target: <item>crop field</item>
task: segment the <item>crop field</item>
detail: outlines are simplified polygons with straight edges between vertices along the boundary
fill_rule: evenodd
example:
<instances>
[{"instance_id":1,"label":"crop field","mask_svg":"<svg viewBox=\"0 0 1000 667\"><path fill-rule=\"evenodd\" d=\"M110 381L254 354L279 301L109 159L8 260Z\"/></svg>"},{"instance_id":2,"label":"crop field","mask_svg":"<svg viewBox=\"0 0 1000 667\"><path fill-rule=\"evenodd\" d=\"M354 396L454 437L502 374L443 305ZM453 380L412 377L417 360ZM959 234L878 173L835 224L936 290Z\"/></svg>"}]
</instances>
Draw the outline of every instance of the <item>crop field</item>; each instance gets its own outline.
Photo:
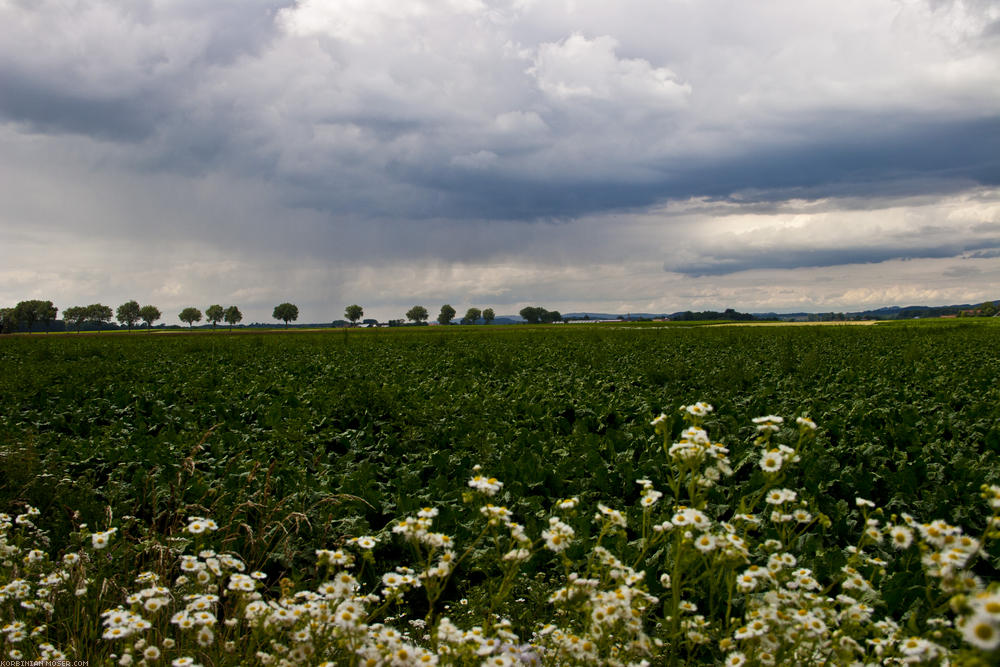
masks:
<instances>
[{"instance_id":1,"label":"crop field","mask_svg":"<svg viewBox=\"0 0 1000 667\"><path fill-rule=\"evenodd\" d=\"M855 327L557 326L464 327L237 334L7 336L0 341L0 543L8 557L0 570L3 655L149 664L531 664L714 664L797 664L914 657L914 661L995 659L1000 642L999 593L1000 548L993 547L1000 479L1000 328L989 322L952 321ZM616 617L603 593L629 591L626 612ZM771 608L786 603L810 620L796 624ZM742 580L755 564L771 575ZM757 620L770 628L755 635L748 628ZM352 621L327 622L335 610ZM199 623L197 603L213 618ZM945 553L965 538L965 552Z\"/></svg>"}]
</instances>

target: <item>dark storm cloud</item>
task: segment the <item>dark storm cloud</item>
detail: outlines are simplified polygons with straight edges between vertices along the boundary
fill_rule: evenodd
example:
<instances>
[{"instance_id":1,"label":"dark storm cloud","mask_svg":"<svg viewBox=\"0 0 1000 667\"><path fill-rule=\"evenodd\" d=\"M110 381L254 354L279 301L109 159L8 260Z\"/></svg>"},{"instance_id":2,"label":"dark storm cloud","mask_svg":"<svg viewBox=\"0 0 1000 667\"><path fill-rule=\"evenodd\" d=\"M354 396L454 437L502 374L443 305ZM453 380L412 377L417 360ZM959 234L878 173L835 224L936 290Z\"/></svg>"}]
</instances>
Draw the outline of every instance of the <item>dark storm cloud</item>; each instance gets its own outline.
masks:
<instances>
[{"instance_id":1,"label":"dark storm cloud","mask_svg":"<svg viewBox=\"0 0 1000 667\"><path fill-rule=\"evenodd\" d=\"M817 119L810 132L817 137L792 148L766 148L679 177L678 186L703 196L725 196L739 191L756 190L767 192L761 198L785 199L796 190L809 197L865 195L905 196L931 192L946 193L973 184L1000 185L1000 117L968 120L931 120L900 117L879 119L879 124L863 114L856 118L839 120L850 125L847 131L829 132L825 121ZM873 130L871 125L890 125L887 129Z\"/></svg>"},{"instance_id":2,"label":"dark storm cloud","mask_svg":"<svg viewBox=\"0 0 1000 667\"><path fill-rule=\"evenodd\" d=\"M1000 249L1000 237L970 243L938 244L900 248L897 244L880 247L833 248L770 247L767 251L751 250L742 252L720 253L691 263L665 264L665 270L695 277L724 275L743 271L777 269L783 270L807 267L826 267L857 264L872 264L895 260L904 260L958 257L966 253L971 257L994 257Z\"/></svg>"},{"instance_id":3,"label":"dark storm cloud","mask_svg":"<svg viewBox=\"0 0 1000 667\"><path fill-rule=\"evenodd\" d=\"M806 131L813 136L793 147L753 146L733 156L697 155L671 159L656 165L661 177L645 181L616 181L613 177L601 179L569 178L558 172L530 178L493 170L471 171L446 167L435 169L396 169L401 178L443 194L441 215L498 219L571 218L600 212L647 207L671 198L706 197L737 200L746 205L798 197L805 198L895 197L923 194L945 194L974 185L1000 185L1000 117L968 120L874 119L863 115L855 119L839 118L839 132L826 130L829 124L819 119ZM601 162L600 153L591 156L592 161ZM892 125L880 131L872 125Z\"/></svg>"},{"instance_id":4,"label":"dark storm cloud","mask_svg":"<svg viewBox=\"0 0 1000 667\"><path fill-rule=\"evenodd\" d=\"M29 132L43 134L75 133L113 141L139 141L153 133L162 115L155 112L156 107L149 103L159 95L151 94L145 99L132 90L128 95L100 97L54 85L49 81L23 76L18 72L0 71L0 117L23 124Z\"/></svg>"},{"instance_id":5,"label":"dark storm cloud","mask_svg":"<svg viewBox=\"0 0 1000 667\"><path fill-rule=\"evenodd\" d=\"M3 28L5 45L0 48L0 119L18 124L29 132L40 134L80 134L101 140L135 142L148 138L162 126L177 121L187 97L210 68L231 66L236 60L259 53L278 32L273 20L277 12L292 0L220 0L207 3L183 0L164 5L147 0L116 6L98 2L73 5L43 1L20 4L7 10L21 12ZM63 46L59 35L71 35Z\"/></svg>"}]
</instances>

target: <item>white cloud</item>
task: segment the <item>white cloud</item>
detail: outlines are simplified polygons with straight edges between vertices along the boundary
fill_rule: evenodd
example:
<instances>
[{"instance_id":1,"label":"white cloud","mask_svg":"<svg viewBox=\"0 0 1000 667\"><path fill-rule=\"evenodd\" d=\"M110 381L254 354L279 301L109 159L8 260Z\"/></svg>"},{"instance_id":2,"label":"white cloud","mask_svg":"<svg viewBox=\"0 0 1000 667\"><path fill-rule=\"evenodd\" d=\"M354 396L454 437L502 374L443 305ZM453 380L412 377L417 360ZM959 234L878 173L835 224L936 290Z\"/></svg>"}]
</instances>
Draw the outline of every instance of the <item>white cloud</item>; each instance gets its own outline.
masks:
<instances>
[{"instance_id":1,"label":"white cloud","mask_svg":"<svg viewBox=\"0 0 1000 667\"><path fill-rule=\"evenodd\" d=\"M665 67L655 67L647 60L635 58L619 58L616 54L617 40L605 34L591 39L577 32L558 43L544 43L539 45L533 66L529 71L535 78L542 91L561 102L573 102L587 99L612 101L625 106L627 111L632 111L631 106L638 105L661 111L683 106L691 91L691 86L678 81L676 75Z\"/></svg>"}]
</instances>

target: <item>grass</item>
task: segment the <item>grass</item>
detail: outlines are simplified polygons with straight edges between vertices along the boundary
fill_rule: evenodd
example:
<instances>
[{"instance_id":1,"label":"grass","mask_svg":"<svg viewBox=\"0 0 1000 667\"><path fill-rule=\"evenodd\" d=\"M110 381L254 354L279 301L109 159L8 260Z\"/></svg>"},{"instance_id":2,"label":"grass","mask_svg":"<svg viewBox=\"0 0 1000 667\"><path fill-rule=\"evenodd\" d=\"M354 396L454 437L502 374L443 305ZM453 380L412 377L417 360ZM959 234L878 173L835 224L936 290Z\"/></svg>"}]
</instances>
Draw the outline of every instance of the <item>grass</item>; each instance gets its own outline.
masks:
<instances>
[{"instance_id":1,"label":"grass","mask_svg":"<svg viewBox=\"0 0 1000 667\"><path fill-rule=\"evenodd\" d=\"M70 548L82 522L99 527L126 517L119 537L140 541L180 532L188 516L213 516L223 527L217 544L236 551L273 586L282 576L311 566L315 549L328 548L344 536L388 535L394 520L430 504L440 508L439 526L464 543L479 529L461 519L465 491L459 483L479 463L506 483L500 497L536 536L545 528L553 502L572 495L591 505L610 498L630 507L640 500L639 478L663 479L662 454L648 424L661 410L670 416L669 436L678 437L683 426L676 408L699 398L717 406L708 424L734 452L734 489L749 489L762 481L750 454L756 433L749 419L765 414L809 415L821 425L819 446L801 464L801 487L831 525L813 544L811 568L828 575L844 562L830 549L857 532L854 497L868 497L888 512L951 520L978 532L987 519L975 501L980 485L1000 482L1000 393L994 322L952 320L859 327L697 327L669 325L434 327L377 330L193 332L169 336L16 336L0 338L0 498L9 512L27 502L40 509L55 551ZM886 587L886 606L894 613L913 613L918 597L900 578ZM409 551L389 543L379 556L386 565L405 563ZM482 583L473 577L464 588L448 589L448 599L474 595ZM140 550L129 560L134 573L149 565L154 554ZM597 537L581 526L580 540Z\"/></svg>"}]
</instances>

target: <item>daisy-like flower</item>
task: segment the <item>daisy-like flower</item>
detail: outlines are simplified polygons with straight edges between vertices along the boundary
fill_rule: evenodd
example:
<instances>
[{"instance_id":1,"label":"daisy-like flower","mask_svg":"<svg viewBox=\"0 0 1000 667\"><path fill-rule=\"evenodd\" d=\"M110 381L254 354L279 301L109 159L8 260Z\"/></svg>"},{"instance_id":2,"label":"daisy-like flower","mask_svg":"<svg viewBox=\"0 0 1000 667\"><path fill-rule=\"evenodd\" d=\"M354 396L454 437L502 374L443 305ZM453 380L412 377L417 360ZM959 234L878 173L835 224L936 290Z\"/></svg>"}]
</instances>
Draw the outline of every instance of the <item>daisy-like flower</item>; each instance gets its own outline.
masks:
<instances>
[{"instance_id":1,"label":"daisy-like flower","mask_svg":"<svg viewBox=\"0 0 1000 667\"><path fill-rule=\"evenodd\" d=\"M700 401L692 405L685 406L684 410L693 416L700 417L706 416L714 410L714 406Z\"/></svg>"},{"instance_id":2,"label":"daisy-like flower","mask_svg":"<svg viewBox=\"0 0 1000 667\"><path fill-rule=\"evenodd\" d=\"M668 418L666 414L662 413L649 423L654 427L654 431L658 434L664 434L666 430L668 422Z\"/></svg>"},{"instance_id":3,"label":"daisy-like flower","mask_svg":"<svg viewBox=\"0 0 1000 667\"><path fill-rule=\"evenodd\" d=\"M196 639L199 645L203 647L210 646L214 641L214 634L208 625L200 628L197 634Z\"/></svg>"},{"instance_id":4,"label":"daisy-like flower","mask_svg":"<svg viewBox=\"0 0 1000 667\"><path fill-rule=\"evenodd\" d=\"M780 430L780 426L783 422L783 418L775 415L768 415L760 417L754 418L753 417L752 422L757 425L756 427L759 432L765 432L769 431L776 432Z\"/></svg>"},{"instance_id":5,"label":"daisy-like flower","mask_svg":"<svg viewBox=\"0 0 1000 667\"><path fill-rule=\"evenodd\" d=\"M796 423L804 430L810 430L814 431L818 428L815 422L807 417L801 416L796 418Z\"/></svg>"},{"instance_id":6,"label":"daisy-like flower","mask_svg":"<svg viewBox=\"0 0 1000 667\"><path fill-rule=\"evenodd\" d=\"M495 495L502 487L503 483L492 477L488 478L482 475L477 474L473 478L469 480L468 485L473 488L489 496Z\"/></svg>"},{"instance_id":7,"label":"daisy-like flower","mask_svg":"<svg viewBox=\"0 0 1000 667\"><path fill-rule=\"evenodd\" d=\"M755 589L758 584L757 578L750 574L744 572L737 576L736 581L737 588L742 592L749 592Z\"/></svg>"},{"instance_id":8,"label":"daisy-like flower","mask_svg":"<svg viewBox=\"0 0 1000 667\"><path fill-rule=\"evenodd\" d=\"M683 430L681 434L681 441L683 442L706 446L711 445L710 439L707 432L701 428L692 426Z\"/></svg>"},{"instance_id":9,"label":"daisy-like flower","mask_svg":"<svg viewBox=\"0 0 1000 667\"><path fill-rule=\"evenodd\" d=\"M102 635L103 639L111 639L111 640L124 638L132 634L132 629L127 626L113 626L106 629ZM8 641L17 641L12 638L14 633L8 636Z\"/></svg>"},{"instance_id":10,"label":"daisy-like flower","mask_svg":"<svg viewBox=\"0 0 1000 667\"><path fill-rule=\"evenodd\" d=\"M727 667L740 667L746 663L746 657L742 652L734 651L727 655L723 664Z\"/></svg>"},{"instance_id":11,"label":"daisy-like flower","mask_svg":"<svg viewBox=\"0 0 1000 667\"><path fill-rule=\"evenodd\" d=\"M363 549L370 550L376 546L377 542L375 538L371 536L364 536L356 538L355 543L358 546Z\"/></svg>"},{"instance_id":12,"label":"daisy-like flower","mask_svg":"<svg viewBox=\"0 0 1000 667\"><path fill-rule=\"evenodd\" d=\"M571 526L562 522L556 517L550 517L549 522L549 529L542 532L542 536L545 541L546 548L556 552L560 552L568 548L575 532Z\"/></svg>"},{"instance_id":13,"label":"daisy-like flower","mask_svg":"<svg viewBox=\"0 0 1000 667\"><path fill-rule=\"evenodd\" d=\"M200 534L209 531L217 530L217 527L213 521L199 517L191 517L188 524L185 529L189 534Z\"/></svg>"},{"instance_id":14,"label":"daisy-like flower","mask_svg":"<svg viewBox=\"0 0 1000 667\"><path fill-rule=\"evenodd\" d=\"M707 553L713 551L717 545L716 537L708 533L703 533L694 541L694 545L700 552Z\"/></svg>"},{"instance_id":15,"label":"daisy-like flower","mask_svg":"<svg viewBox=\"0 0 1000 667\"><path fill-rule=\"evenodd\" d=\"M91 535L93 549L100 550L108 546L112 535L113 535L117 532L117 528L114 527L106 531L100 532L96 532Z\"/></svg>"},{"instance_id":16,"label":"daisy-like flower","mask_svg":"<svg viewBox=\"0 0 1000 667\"><path fill-rule=\"evenodd\" d=\"M765 452L762 456L759 463L760 468L768 473L774 473L780 471L784 461L780 451L776 449L772 449L772 450Z\"/></svg>"},{"instance_id":17,"label":"daisy-like flower","mask_svg":"<svg viewBox=\"0 0 1000 667\"><path fill-rule=\"evenodd\" d=\"M315 551L318 564L323 564L348 567L354 562L354 557L350 554L340 549L334 550L319 549ZM262 573L253 573L250 575L256 579L262 579L267 577Z\"/></svg>"},{"instance_id":18,"label":"daisy-like flower","mask_svg":"<svg viewBox=\"0 0 1000 667\"><path fill-rule=\"evenodd\" d=\"M578 506L579 500L576 496L571 498L559 500L556 505L556 508L562 510L569 510L573 509Z\"/></svg>"},{"instance_id":19,"label":"daisy-like flower","mask_svg":"<svg viewBox=\"0 0 1000 667\"><path fill-rule=\"evenodd\" d=\"M251 592L255 590L256 586L256 581L248 575L236 573L231 576L227 588L229 590L244 592Z\"/></svg>"},{"instance_id":20,"label":"daisy-like flower","mask_svg":"<svg viewBox=\"0 0 1000 667\"><path fill-rule=\"evenodd\" d=\"M913 538L913 533L911 529L905 526L898 525L892 527L889 529L890 541L895 548L900 550L908 548L912 544Z\"/></svg>"},{"instance_id":21,"label":"daisy-like flower","mask_svg":"<svg viewBox=\"0 0 1000 667\"><path fill-rule=\"evenodd\" d=\"M993 618L996 622L1000 623L1000 593L980 592L970 601L971 606L978 612L985 614Z\"/></svg>"},{"instance_id":22,"label":"daisy-like flower","mask_svg":"<svg viewBox=\"0 0 1000 667\"><path fill-rule=\"evenodd\" d=\"M609 521L612 525L624 528L626 527L626 520L624 515L619 511L608 507L601 503L598 503L598 513L595 514L595 520L600 521L605 520Z\"/></svg>"},{"instance_id":23,"label":"daisy-like flower","mask_svg":"<svg viewBox=\"0 0 1000 667\"><path fill-rule=\"evenodd\" d=\"M645 508L651 507L656 504L663 494L660 492L650 487L645 489L640 500L640 504Z\"/></svg>"},{"instance_id":24,"label":"daisy-like flower","mask_svg":"<svg viewBox=\"0 0 1000 667\"><path fill-rule=\"evenodd\" d=\"M768 504L777 505L781 505L787 502L794 502L797 497L797 492L787 489L773 489L766 495L765 500Z\"/></svg>"},{"instance_id":25,"label":"daisy-like flower","mask_svg":"<svg viewBox=\"0 0 1000 667\"><path fill-rule=\"evenodd\" d=\"M984 498L988 501L992 509L1000 509L1000 486L996 485L983 485L982 489Z\"/></svg>"},{"instance_id":26,"label":"daisy-like flower","mask_svg":"<svg viewBox=\"0 0 1000 667\"><path fill-rule=\"evenodd\" d=\"M144 605L145 610L151 612L155 612L164 607L168 602L167 598L153 597L145 600Z\"/></svg>"}]
</instances>

